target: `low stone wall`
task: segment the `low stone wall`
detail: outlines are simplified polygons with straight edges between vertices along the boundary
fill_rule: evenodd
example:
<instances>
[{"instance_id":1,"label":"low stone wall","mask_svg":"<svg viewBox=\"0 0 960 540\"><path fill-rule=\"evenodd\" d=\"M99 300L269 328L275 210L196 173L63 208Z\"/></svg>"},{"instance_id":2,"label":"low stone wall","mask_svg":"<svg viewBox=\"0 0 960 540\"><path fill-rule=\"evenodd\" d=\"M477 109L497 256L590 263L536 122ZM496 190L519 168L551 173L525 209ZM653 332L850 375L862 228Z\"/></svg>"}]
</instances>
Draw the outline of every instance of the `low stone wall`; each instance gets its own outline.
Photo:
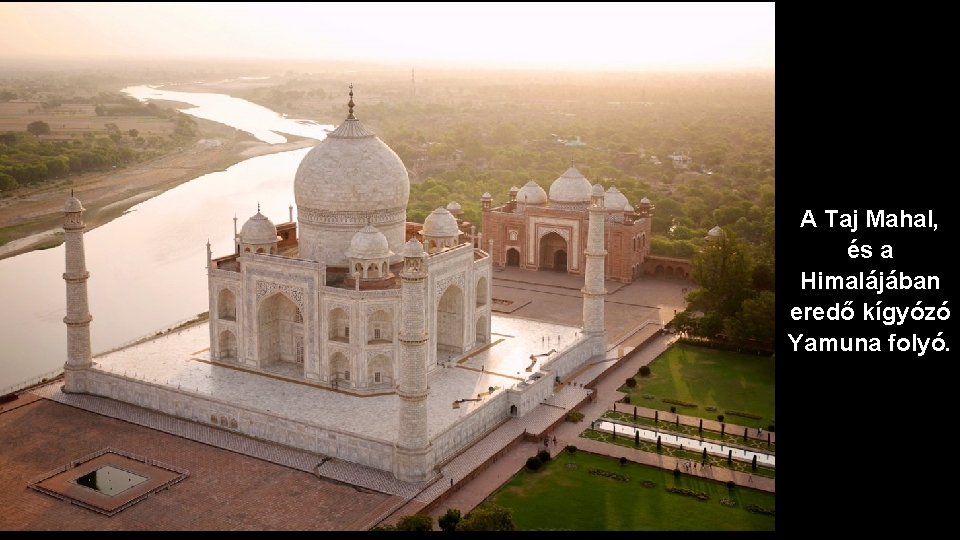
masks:
<instances>
[{"instance_id":1,"label":"low stone wall","mask_svg":"<svg viewBox=\"0 0 960 540\"><path fill-rule=\"evenodd\" d=\"M582 335L568 347L561 351L555 356L544 363L542 370L551 372L551 376L562 379L568 374L579 368L593 356L605 354L605 339L592 339L586 336Z\"/></svg>"},{"instance_id":2,"label":"low stone wall","mask_svg":"<svg viewBox=\"0 0 960 540\"><path fill-rule=\"evenodd\" d=\"M501 392L457 422L430 440L434 450L435 462L438 466L487 434L498 426L509 417L509 401L507 392Z\"/></svg>"}]
</instances>

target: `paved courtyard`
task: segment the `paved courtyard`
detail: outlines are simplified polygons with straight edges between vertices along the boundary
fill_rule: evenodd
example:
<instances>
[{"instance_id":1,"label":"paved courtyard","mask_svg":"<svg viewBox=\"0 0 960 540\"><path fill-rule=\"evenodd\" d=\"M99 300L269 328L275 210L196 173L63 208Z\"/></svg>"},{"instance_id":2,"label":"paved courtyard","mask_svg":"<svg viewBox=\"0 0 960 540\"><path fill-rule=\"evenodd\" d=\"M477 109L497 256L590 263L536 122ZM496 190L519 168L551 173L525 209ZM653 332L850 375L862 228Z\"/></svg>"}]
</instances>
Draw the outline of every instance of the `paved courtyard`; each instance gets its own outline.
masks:
<instances>
[{"instance_id":1,"label":"paved courtyard","mask_svg":"<svg viewBox=\"0 0 960 540\"><path fill-rule=\"evenodd\" d=\"M208 356L209 334L207 323L201 324L95 358L96 369L178 389L187 393L214 396L219 400L317 425L360 435L372 439L393 442L397 439L399 398L396 394L360 397L303 384L291 384L286 381L211 363ZM534 363L530 355L540 355L574 342L580 328L496 315L492 319L492 345L485 350L455 357L431 375L429 381L431 391L427 402L429 435L435 436L497 394L529 377L537 368L527 372L529 366L553 355L539 356ZM454 408L453 401L466 398L476 399L483 394L481 401L467 401ZM490 386L497 389L490 395Z\"/></svg>"}]
</instances>

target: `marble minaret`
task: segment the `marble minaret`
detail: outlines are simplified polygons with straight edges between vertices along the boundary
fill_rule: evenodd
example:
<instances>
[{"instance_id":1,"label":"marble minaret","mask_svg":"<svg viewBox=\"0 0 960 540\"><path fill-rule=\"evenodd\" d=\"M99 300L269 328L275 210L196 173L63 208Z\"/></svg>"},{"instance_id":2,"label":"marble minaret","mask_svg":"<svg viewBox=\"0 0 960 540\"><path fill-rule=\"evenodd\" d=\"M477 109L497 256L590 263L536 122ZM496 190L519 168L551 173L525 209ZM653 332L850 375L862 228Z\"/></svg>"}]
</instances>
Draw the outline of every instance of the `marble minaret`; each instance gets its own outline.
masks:
<instances>
[{"instance_id":1,"label":"marble minaret","mask_svg":"<svg viewBox=\"0 0 960 540\"><path fill-rule=\"evenodd\" d=\"M607 252L604 248L604 222L606 214L604 207L604 191L601 185L593 185L591 192L591 201L589 211L589 223L587 245L585 253L586 261L583 294L583 333L589 337L605 342L604 304L606 291L604 286L605 258Z\"/></svg>"},{"instance_id":2,"label":"marble minaret","mask_svg":"<svg viewBox=\"0 0 960 540\"><path fill-rule=\"evenodd\" d=\"M85 392L84 370L92 365L91 354L90 324L92 317L89 312L86 282L90 273L86 270L83 237L85 227L82 216L84 209L81 203L71 192L71 196L67 201L64 208L65 270L63 277L66 283L66 315L63 320L67 327L67 360L64 367L64 392L73 393Z\"/></svg>"},{"instance_id":3,"label":"marble minaret","mask_svg":"<svg viewBox=\"0 0 960 540\"><path fill-rule=\"evenodd\" d=\"M434 476L431 456L432 450L428 436L427 419L427 398L429 394L426 364L427 359L426 280L426 254L420 241L413 239L405 244L403 252L404 268L400 275L401 281L401 313L399 382L397 391L400 398L398 439L395 456L395 476L402 481L415 482L426 481Z\"/></svg>"}]
</instances>

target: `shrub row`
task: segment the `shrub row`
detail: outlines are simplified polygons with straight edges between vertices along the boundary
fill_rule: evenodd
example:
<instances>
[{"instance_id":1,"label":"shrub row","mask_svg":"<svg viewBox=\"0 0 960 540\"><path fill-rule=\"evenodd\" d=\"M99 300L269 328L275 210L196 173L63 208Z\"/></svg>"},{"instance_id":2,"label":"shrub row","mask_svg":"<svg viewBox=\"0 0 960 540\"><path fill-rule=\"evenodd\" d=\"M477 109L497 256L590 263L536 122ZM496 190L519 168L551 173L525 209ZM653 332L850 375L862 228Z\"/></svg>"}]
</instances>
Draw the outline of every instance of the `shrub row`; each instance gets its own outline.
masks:
<instances>
[{"instance_id":1,"label":"shrub row","mask_svg":"<svg viewBox=\"0 0 960 540\"><path fill-rule=\"evenodd\" d=\"M627 476L617 473L600 469L595 468L588 471L590 475L601 476L606 477L618 481L625 482L629 482L629 478Z\"/></svg>"},{"instance_id":2,"label":"shrub row","mask_svg":"<svg viewBox=\"0 0 960 540\"><path fill-rule=\"evenodd\" d=\"M669 398L664 398L660 400L665 403L675 404L684 407L696 408L698 405L694 403L684 402L685 401Z\"/></svg>"},{"instance_id":3,"label":"shrub row","mask_svg":"<svg viewBox=\"0 0 960 540\"><path fill-rule=\"evenodd\" d=\"M669 492L679 494L696 498L701 501L706 501L710 498L708 494L702 491L697 491L686 488L674 487L668 487L665 489Z\"/></svg>"},{"instance_id":4,"label":"shrub row","mask_svg":"<svg viewBox=\"0 0 960 540\"><path fill-rule=\"evenodd\" d=\"M566 413L566 421L576 423L582 420L584 416L582 412L578 411L570 411Z\"/></svg>"},{"instance_id":5,"label":"shrub row","mask_svg":"<svg viewBox=\"0 0 960 540\"><path fill-rule=\"evenodd\" d=\"M729 411L731 410L725 411L728 415L754 419L761 419L762 416L751 413L739 411Z\"/></svg>"},{"instance_id":6,"label":"shrub row","mask_svg":"<svg viewBox=\"0 0 960 540\"><path fill-rule=\"evenodd\" d=\"M767 508L754 504L749 504L744 508L751 512L756 513L765 514L773 516L775 515L775 508Z\"/></svg>"}]
</instances>

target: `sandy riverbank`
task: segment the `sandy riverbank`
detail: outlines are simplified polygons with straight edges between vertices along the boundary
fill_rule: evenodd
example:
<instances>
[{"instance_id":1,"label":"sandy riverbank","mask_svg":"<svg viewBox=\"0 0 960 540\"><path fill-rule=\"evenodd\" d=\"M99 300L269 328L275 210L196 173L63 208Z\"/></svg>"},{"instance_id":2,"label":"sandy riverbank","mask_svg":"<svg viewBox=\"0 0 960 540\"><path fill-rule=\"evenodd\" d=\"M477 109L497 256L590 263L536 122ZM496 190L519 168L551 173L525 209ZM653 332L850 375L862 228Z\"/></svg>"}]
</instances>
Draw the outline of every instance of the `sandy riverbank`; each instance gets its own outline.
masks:
<instances>
[{"instance_id":1,"label":"sandy riverbank","mask_svg":"<svg viewBox=\"0 0 960 540\"><path fill-rule=\"evenodd\" d=\"M130 208L169 189L207 173L224 170L230 166L251 157L313 146L317 140L287 136L289 143L271 145L254 140L250 135L219 123L195 118L200 128L200 137L192 146L149 161L108 172L84 174L38 189L20 190L0 200L0 242L0 259L37 249L54 247L62 242L62 207L72 188L86 207L85 218L88 230L102 225L120 216Z\"/></svg>"}]
</instances>

